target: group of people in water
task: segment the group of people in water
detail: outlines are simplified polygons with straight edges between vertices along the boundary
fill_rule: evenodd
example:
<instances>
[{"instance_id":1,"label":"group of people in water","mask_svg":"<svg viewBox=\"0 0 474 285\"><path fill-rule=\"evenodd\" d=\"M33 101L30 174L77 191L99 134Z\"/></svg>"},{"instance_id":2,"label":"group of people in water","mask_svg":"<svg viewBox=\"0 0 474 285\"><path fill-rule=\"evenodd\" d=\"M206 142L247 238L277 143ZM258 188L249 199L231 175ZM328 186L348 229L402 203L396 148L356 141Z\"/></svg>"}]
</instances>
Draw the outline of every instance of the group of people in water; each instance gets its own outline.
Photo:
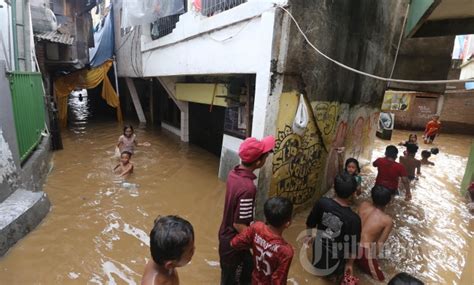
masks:
<instances>
[{"instance_id":1,"label":"group of people in water","mask_svg":"<svg viewBox=\"0 0 474 285\"><path fill-rule=\"evenodd\" d=\"M344 148L337 148L341 170L334 180L334 198L324 197L316 202L306 220L307 232L305 244L312 246L314 273L331 281L335 284L357 284L359 279L354 275L354 265L377 281L385 281L385 276L379 265L377 258L393 228L393 218L385 212L385 208L399 192L399 180L405 188L405 201L411 201L411 181L416 180L421 174L421 165L435 165L428 159L433 154L438 154L438 149L434 148L422 152L422 161L415 158L418 148L416 134L411 134L406 142L399 143L407 149L397 162L398 148L392 144L386 147L385 156L375 160L372 165L378 169L375 184L371 190L371 201L363 201L355 213L352 208L354 199L363 192L360 163L354 158L347 159L343 167ZM262 139L248 138L241 143L239 150L240 164L230 171L227 179L224 209L221 225L218 232L221 275L220 284L287 284L288 274L294 254L293 246L283 239L283 233L291 224L293 213L293 205L290 199L283 197L271 197L264 204L265 222L254 220L254 210L257 191L254 181L257 177L254 172L264 166L267 159L275 146L275 140L271 135ZM189 222L179 216L164 216L157 219L150 234L150 250L152 258L146 266L142 281L142 285L173 284L180 284L176 269L189 263L194 253L194 228ZM117 147L120 152L120 162L114 169L117 175L125 177L133 172L133 165L130 161L135 146L142 145L149 147L149 143L139 144L131 126L126 126L118 141ZM425 143L433 143L439 129L439 117L434 117L427 126L424 136ZM419 280L406 273L399 273L387 284L424 284Z\"/></svg>"}]
</instances>

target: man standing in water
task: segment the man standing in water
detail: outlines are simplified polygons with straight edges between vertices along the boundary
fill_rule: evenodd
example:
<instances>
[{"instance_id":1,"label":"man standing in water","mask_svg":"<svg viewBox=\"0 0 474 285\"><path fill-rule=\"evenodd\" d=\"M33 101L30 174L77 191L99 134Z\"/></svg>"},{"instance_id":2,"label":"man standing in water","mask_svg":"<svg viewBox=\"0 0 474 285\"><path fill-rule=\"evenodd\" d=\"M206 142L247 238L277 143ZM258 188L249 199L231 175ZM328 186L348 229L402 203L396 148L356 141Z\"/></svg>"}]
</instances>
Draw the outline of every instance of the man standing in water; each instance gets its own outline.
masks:
<instances>
[{"instance_id":1,"label":"man standing in water","mask_svg":"<svg viewBox=\"0 0 474 285\"><path fill-rule=\"evenodd\" d=\"M397 147L393 145L386 146L385 157L379 158L373 162L373 166L377 167L378 171L377 178L376 176L375 186L381 186L386 188L390 190L393 195L398 195L399 193L398 189L399 179L401 179L406 191L405 196L405 200L408 201L411 199L410 183L407 172L405 168L402 164L396 162L398 155L398 151Z\"/></svg>"},{"instance_id":2,"label":"man standing in water","mask_svg":"<svg viewBox=\"0 0 474 285\"><path fill-rule=\"evenodd\" d=\"M242 232L253 222L254 216L254 206L256 191L256 187L253 180L257 179L253 172L257 169L263 167L269 154L273 149L275 145L275 140L273 136L269 136L264 138L260 141L254 138L248 138L240 145L239 152L239 156L241 160L241 164L235 167L229 174L227 180L226 193L223 217L219 232L219 251L221 270L221 285L247 284L251 284L251 275L253 267L252 255L249 250L236 250L231 247L230 242L237 234Z\"/></svg>"}]
</instances>

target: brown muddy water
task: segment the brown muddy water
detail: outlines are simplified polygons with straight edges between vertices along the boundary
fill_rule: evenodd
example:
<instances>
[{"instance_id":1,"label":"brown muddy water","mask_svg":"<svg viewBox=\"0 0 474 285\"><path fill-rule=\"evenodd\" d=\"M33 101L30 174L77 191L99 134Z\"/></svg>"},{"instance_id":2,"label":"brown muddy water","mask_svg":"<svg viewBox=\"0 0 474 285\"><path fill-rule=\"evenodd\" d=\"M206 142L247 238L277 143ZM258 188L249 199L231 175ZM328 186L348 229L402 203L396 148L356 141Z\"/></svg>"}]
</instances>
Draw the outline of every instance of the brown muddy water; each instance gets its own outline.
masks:
<instances>
[{"instance_id":1,"label":"brown muddy water","mask_svg":"<svg viewBox=\"0 0 474 285\"><path fill-rule=\"evenodd\" d=\"M189 220L194 226L196 234L196 253L188 266L179 269L181 284L219 284L218 246L217 233L222 215L225 185L217 179L218 158L199 148L182 143L174 135L154 130L136 128L137 139L151 143L152 147L139 147L132 160L135 164L135 172L127 182L138 185L134 187L119 185L111 171L116 162L114 158L114 145L122 130L116 123L88 123L84 118L62 134L65 149L54 154L53 167L44 189L48 194L53 206L50 213L41 225L12 248L0 261L0 284L139 284L145 264L149 257L148 234L157 215L179 214ZM380 264L389 277L400 271L411 273L429 284L474 284L471 273L474 266L472 237L474 233L474 225L465 205L465 199L458 194L470 142L472 137L442 134L436 142L441 152L432 159L437 166L422 168L423 177L416 183L411 203L398 198L389 205L388 212L395 218L395 228L388 241L392 253ZM299 256L302 243L296 241L297 235L305 229L304 223L308 212L297 214L292 225L284 237L295 246L295 256L289 276L289 284L325 284L321 279L306 272L301 265ZM375 180L372 167L365 167L364 172L365 193L356 203L368 198L368 190ZM387 142L377 139L373 157L381 156ZM396 132L392 141L397 143L407 138L408 132ZM362 275L362 284L378 284ZM87 112L78 108L76 116L85 118Z\"/></svg>"}]
</instances>

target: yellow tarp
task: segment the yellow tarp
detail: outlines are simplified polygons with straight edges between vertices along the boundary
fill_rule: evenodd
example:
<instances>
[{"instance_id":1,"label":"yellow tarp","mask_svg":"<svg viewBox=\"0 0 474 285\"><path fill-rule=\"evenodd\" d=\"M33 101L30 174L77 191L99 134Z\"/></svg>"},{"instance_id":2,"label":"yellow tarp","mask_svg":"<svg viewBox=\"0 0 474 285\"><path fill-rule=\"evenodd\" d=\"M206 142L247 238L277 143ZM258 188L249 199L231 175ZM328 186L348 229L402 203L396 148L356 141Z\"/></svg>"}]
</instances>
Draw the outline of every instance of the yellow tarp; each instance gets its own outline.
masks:
<instances>
[{"instance_id":1,"label":"yellow tarp","mask_svg":"<svg viewBox=\"0 0 474 285\"><path fill-rule=\"evenodd\" d=\"M101 97L112 107L116 108L117 112L117 120L122 123L122 115L120 107L120 101L107 75L107 74L113 63L111 59L100 66L95 68L80 70L59 78L54 81L54 88L56 97L58 102L58 110L60 123L64 128L67 124L67 107L68 95L74 90L78 88L81 89L89 89L97 87L102 81L103 83Z\"/></svg>"}]
</instances>

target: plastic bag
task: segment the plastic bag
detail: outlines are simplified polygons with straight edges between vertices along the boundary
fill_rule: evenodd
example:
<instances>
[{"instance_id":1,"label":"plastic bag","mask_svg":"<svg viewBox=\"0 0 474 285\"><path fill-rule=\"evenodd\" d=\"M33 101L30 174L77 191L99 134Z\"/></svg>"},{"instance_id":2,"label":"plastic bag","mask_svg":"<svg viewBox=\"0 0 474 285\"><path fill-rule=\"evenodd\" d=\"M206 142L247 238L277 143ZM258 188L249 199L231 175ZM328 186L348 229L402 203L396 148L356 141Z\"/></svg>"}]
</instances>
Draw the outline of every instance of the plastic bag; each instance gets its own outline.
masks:
<instances>
[{"instance_id":1,"label":"plastic bag","mask_svg":"<svg viewBox=\"0 0 474 285\"><path fill-rule=\"evenodd\" d=\"M121 28L133 26L149 24L161 18L173 15L181 14L185 12L184 0L123 0L122 11L122 19Z\"/></svg>"},{"instance_id":2,"label":"plastic bag","mask_svg":"<svg viewBox=\"0 0 474 285\"><path fill-rule=\"evenodd\" d=\"M309 122L309 117L307 108L303 94L300 94L299 103L293 123L292 128L293 132L301 136L304 135L307 126Z\"/></svg>"}]
</instances>

